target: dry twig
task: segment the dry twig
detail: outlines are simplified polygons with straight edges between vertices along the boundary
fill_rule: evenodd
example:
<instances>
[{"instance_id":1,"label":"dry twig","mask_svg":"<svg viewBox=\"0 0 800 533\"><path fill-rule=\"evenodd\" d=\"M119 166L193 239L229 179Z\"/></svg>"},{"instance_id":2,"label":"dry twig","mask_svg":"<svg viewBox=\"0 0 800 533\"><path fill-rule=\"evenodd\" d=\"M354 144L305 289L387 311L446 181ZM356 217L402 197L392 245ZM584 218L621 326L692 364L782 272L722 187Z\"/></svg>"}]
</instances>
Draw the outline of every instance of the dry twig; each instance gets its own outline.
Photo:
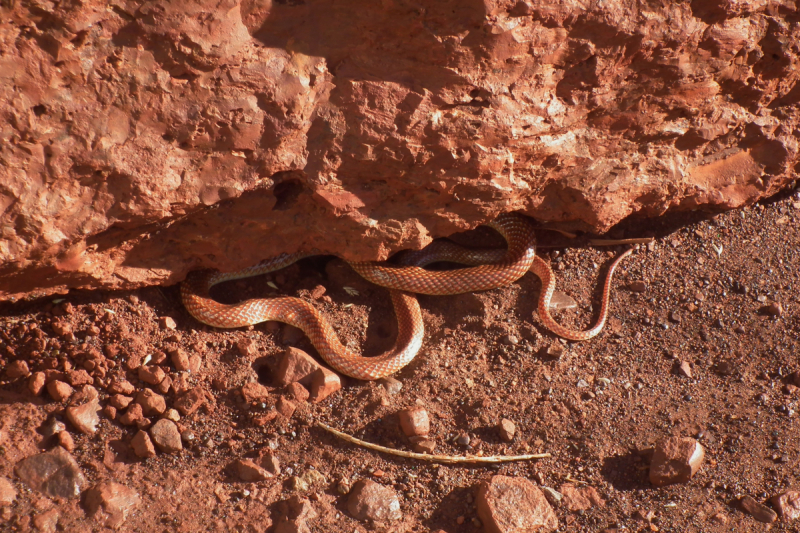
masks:
<instances>
[{"instance_id":1,"label":"dry twig","mask_svg":"<svg viewBox=\"0 0 800 533\"><path fill-rule=\"evenodd\" d=\"M648 244L656 239L652 237L647 237L643 238L617 239L590 239L590 244L597 246L611 246L629 244Z\"/></svg>"},{"instance_id":2,"label":"dry twig","mask_svg":"<svg viewBox=\"0 0 800 533\"><path fill-rule=\"evenodd\" d=\"M493 464L506 462L539 459L552 457L549 453L508 456L461 456L433 455L410 452L390 448L367 442L332 428L318 421L317 425L323 429L351 443L374 450L398 456L426 461L437 462L448 464L467 463L486 463Z\"/></svg>"}]
</instances>

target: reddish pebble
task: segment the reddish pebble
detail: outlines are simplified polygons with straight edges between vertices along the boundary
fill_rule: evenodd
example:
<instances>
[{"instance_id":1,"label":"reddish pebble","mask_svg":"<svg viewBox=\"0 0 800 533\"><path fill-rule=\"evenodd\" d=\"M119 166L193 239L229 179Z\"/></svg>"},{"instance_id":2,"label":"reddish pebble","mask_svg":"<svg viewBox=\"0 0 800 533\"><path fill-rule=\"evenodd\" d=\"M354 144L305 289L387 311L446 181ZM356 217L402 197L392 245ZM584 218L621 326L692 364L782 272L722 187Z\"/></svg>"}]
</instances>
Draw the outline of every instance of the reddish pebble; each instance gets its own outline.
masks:
<instances>
[{"instance_id":1,"label":"reddish pebble","mask_svg":"<svg viewBox=\"0 0 800 533\"><path fill-rule=\"evenodd\" d=\"M794 491L790 490L777 495L770 499L771 502L781 516L782 521L787 522L800 518L800 491Z\"/></svg>"},{"instance_id":2,"label":"reddish pebble","mask_svg":"<svg viewBox=\"0 0 800 533\"><path fill-rule=\"evenodd\" d=\"M141 405L144 416L162 415L166 410L166 401L164 397L149 389L144 389L138 393L135 400L137 404Z\"/></svg>"},{"instance_id":3,"label":"reddish pebble","mask_svg":"<svg viewBox=\"0 0 800 533\"><path fill-rule=\"evenodd\" d=\"M290 383L286 388L289 396L299 401L305 401L309 399L310 395L309 391L305 387L299 383Z\"/></svg>"},{"instance_id":4,"label":"reddish pebble","mask_svg":"<svg viewBox=\"0 0 800 533\"><path fill-rule=\"evenodd\" d=\"M170 358L177 371L185 371L189 370L190 366L189 357L184 350L179 348L169 351Z\"/></svg>"},{"instance_id":5,"label":"reddish pebble","mask_svg":"<svg viewBox=\"0 0 800 533\"><path fill-rule=\"evenodd\" d=\"M542 492L529 479L496 475L481 484L477 500L477 506L478 516L489 533L504 533L534 531L551 531L558 528L558 519Z\"/></svg>"},{"instance_id":6,"label":"reddish pebble","mask_svg":"<svg viewBox=\"0 0 800 533\"><path fill-rule=\"evenodd\" d=\"M109 401L111 405L115 407L116 409L123 410L127 408L134 399L131 397L120 394L116 394L111 397Z\"/></svg>"},{"instance_id":7,"label":"reddish pebble","mask_svg":"<svg viewBox=\"0 0 800 533\"><path fill-rule=\"evenodd\" d=\"M121 424L128 425L137 425L144 420L143 410L141 405L137 403L133 403L122 416L118 417Z\"/></svg>"},{"instance_id":8,"label":"reddish pebble","mask_svg":"<svg viewBox=\"0 0 800 533\"><path fill-rule=\"evenodd\" d=\"M430 425L428 412L423 407L415 407L413 408L401 410L398 414L401 427L406 436L410 437L415 436L422 436L427 435L430 431Z\"/></svg>"},{"instance_id":9,"label":"reddish pebble","mask_svg":"<svg viewBox=\"0 0 800 533\"><path fill-rule=\"evenodd\" d=\"M138 368L138 376L140 380L151 385L157 385L165 378L166 374L162 368L158 366L142 366Z\"/></svg>"},{"instance_id":10,"label":"reddish pebble","mask_svg":"<svg viewBox=\"0 0 800 533\"><path fill-rule=\"evenodd\" d=\"M291 418L294 413L296 409L296 404L290 400L282 396L281 396L278 401L276 405L276 409L279 413L287 418Z\"/></svg>"},{"instance_id":11,"label":"reddish pebble","mask_svg":"<svg viewBox=\"0 0 800 533\"><path fill-rule=\"evenodd\" d=\"M172 317L159 317L159 324L162 329L168 329L172 330L176 329L177 325L175 321Z\"/></svg>"},{"instance_id":12,"label":"reddish pebble","mask_svg":"<svg viewBox=\"0 0 800 533\"><path fill-rule=\"evenodd\" d=\"M68 384L59 380L54 380L47 384L47 388L48 392L53 399L60 402L68 399L75 390Z\"/></svg>"},{"instance_id":13,"label":"reddish pebble","mask_svg":"<svg viewBox=\"0 0 800 533\"><path fill-rule=\"evenodd\" d=\"M502 419L498 427L498 431L500 438L506 442L512 442L514 438L516 432L516 428L515 424L511 421L507 419Z\"/></svg>"},{"instance_id":14,"label":"reddish pebble","mask_svg":"<svg viewBox=\"0 0 800 533\"><path fill-rule=\"evenodd\" d=\"M155 448L149 435L144 430L139 430L130 442L135 454L139 457L144 458L154 457L156 454Z\"/></svg>"},{"instance_id":15,"label":"reddish pebble","mask_svg":"<svg viewBox=\"0 0 800 533\"><path fill-rule=\"evenodd\" d=\"M705 452L703 447L693 438L670 437L659 441L656 445L650 467L649 478L652 484L659 486L677 483L684 483L690 480L696 473L702 464Z\"/></svg>"},{"instance_id":16,"label":"reddish pebble","mask_svg":"<svg viewBox=\"0 0 800 533\"><path fill-rule=\"evenodd\" d=\"M246 403L250 403L264 401L269 395L269 390L264 386L256 382L251 382L242 386L241 390L241 394Z\"/></svg>"},{"instance_id":17,"label":"reddish pebble","mask_svg":"<svg viewBox=\"0 0 800 533\"><path fill-rule=\"evenodd\" d=\"M9 363L5 370L6 376L10 379L15 379L23 377L30 375L30 371L27 362L23 360L16 360L10 363Z\"/></svg>"},{"instance_id":18,"label":"reddish pebble","mask_svg":"<svg viewBox=\"0 0 800 533\"><path fill-rule=\"evenodd\" d=\"M312 378L310 394L310 398L313 403L319 403L332 394L341 389L342 385L340 376L334 372L324 367L319 367L319 369L312 374Z\"/></svg>"},{"instance_id":19,"label":"reddish pebble","mask_svg":"<svg viewBox=\"0 0 800 533\"><path fill-rule=\"evenodd\" d=\"M44 372L34 372L31 376L28 382L28 388L31 393L35 396L39 396L44 388L46 383L46 378Z\"/></svg>"},{"instance_id":20,"label":"reddish pebble","mask_svg":"<svg viewBox=\"0 0 800 533\"><path fill-rule=\"evenodd\" d=\"M131 395L135 391L135 387L131 383L123 379L114 381L110 384L108 388L108 392L112 394L116 394Z\"/></svg>"},{"instance_id":21,"label":"reddish pebble","mask_svg":"<svg viewBox=\"0 0 800 533\"><path fill-rule=\"evenodd\" d=\"M74 440L68 431L64 431L59 432L57 437L59 445L67 451L72 452L75 447Z\"/></svg>"}]
</instances>

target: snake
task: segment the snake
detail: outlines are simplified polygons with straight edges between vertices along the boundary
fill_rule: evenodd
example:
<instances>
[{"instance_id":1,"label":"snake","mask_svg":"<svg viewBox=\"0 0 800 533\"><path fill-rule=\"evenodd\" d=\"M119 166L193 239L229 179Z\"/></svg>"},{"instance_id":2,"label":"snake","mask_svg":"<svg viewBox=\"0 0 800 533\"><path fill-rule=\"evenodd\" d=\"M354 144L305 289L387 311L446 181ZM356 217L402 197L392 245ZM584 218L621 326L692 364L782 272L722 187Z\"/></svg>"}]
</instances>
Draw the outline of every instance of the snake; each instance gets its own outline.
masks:
<instances>
[{"instance_id":1,"label":"snake","mask_svg":"<svg viewBox=\"0 0 800 533\"><path fill-rule=\"evenodd\" d=\"M318 253L304 252L284 254L244 269L227 273L211 270L192 272L181 285L181 298L188 312L197 320L212 327L235 328L271 320L286 323L302 330L325 362L342 374L361 380L376 380L395 373L413 360L421 348L424 336L422 313L415 294L436 295L451 295L492 289L512 283L530 271L540 278L542 287L538 302L538 314L545 328L566 340L583 341L593 338L603 329L607 317L613 274L620 262L633 252L632 247L619 255L609 267L603 288L600 313L594 326L586 330L574 330L558 324L550 313L550 301L555 290L555 277L549 263L536 254L534 229L528 219L516 213L505 213L486 225L501 234L508 244L505 249L490 248L470 249L446 240L438 240L419 251L407 251L399 255L399 264L373 261L346 261L356 272L368 281L388 289L398 324L398 332L393 346L381 355L366 357L356 353L341 343L333 328L320 312L306 300L288 296L250 299L233 304L220 303L210 296L210 287L226 281L246 278L276 271ZM466 265L461 269L431 271L424 267L442 261Z\"/></svg>"}]
</instances>

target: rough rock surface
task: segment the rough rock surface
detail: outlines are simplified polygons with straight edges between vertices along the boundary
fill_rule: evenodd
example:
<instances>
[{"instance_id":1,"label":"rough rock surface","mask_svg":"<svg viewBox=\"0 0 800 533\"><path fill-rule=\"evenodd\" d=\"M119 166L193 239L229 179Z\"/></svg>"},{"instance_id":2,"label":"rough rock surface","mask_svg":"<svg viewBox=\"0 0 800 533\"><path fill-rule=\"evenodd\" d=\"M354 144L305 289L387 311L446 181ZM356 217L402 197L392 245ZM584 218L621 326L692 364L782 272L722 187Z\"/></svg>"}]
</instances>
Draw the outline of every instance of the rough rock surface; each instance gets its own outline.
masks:
<instances>
[{"instance_id":1,"label":"rough rock surface","mask_svg":"<svg viewBox=\"0 0 800 533\"><path fill-rule=\"evenodd\" d=\"M694 438L686 437L671 437L663 439L656 443L654 453L650 464L649 477L651 483L657 486L662 486L670 484L687 482L695 475L702 465L705 455L705 451L702 445Z\"/></svg>"},{"instance_id":2,"label":"rough rock surface","mask_svg":"<svg viewBox=\"0 0 800 533\"><path fill-rule=\"evenodd\" d=\"M65 498L71 498L79 495L85 483L85 478L79 466L72 456L61 447L56 447L51 451L33 455L17 463L15 470L20 479L30 487L52 497Z\"/></svg>"},{"instance_id":3,"label":"rough rock surface","mask_svg":"<svg viewBox=\"0 0 800 533\"><path fill-rule=\"evenodd\" d=\"M381 522L398 520L402 518L402 513L399 499L396 492L392 488L382 485L371 480L360 480L353 487L349 495L347 506L348 510L353 517L360 520L371 520Z\"/></svg>"},{"instance_id":4,"label":"rough rock surface","mask_svg":"<svg viewBox=\"0 0 800 533\"><path fill-rule=\"evenodd\" d=\"M539 0L444 1L435 3L224 0L220 2L87 2L10 2L0 7L0 299L42 295L77 287L129 288L146 284L178 282L196 267L236 269L280 253L314 248L350 259L382 259L395 250L422 246L432 238L469 228L506 210L519 210L540 220L583 229L604 230L628 215L654 216L671 209L728 208L750 203L796 178L800 93L795 2L668 2L640 4L619 1L556 4Z\"/></svg>"},{"instance_id":5,"label":"rough rock surface","mask_svg":"<svg viewBox=\"0 0 800 533\"><path fill-rule=\"evenodd\" d=\"M87 490L85 501L86 508L98 521L107 527L117 529L122 526L129 512L136 508L141 502L141 498L136 491L124 485L112 481L100 483Z\"/></svg>"},{"instance_id":6,"label":"rough rock surface","mask_svg":"<svg viewBox=\"0 0 800 533\"><path fill-rule=\"evenodd\" d=\"M541 490L526 478L521 478L497 475L481 483L477 499L477 507L478 515L485 526L487 532L494 533L523 533L537 531L551 531L558 528L558 519Z\"/></svg>"}]
</instances>

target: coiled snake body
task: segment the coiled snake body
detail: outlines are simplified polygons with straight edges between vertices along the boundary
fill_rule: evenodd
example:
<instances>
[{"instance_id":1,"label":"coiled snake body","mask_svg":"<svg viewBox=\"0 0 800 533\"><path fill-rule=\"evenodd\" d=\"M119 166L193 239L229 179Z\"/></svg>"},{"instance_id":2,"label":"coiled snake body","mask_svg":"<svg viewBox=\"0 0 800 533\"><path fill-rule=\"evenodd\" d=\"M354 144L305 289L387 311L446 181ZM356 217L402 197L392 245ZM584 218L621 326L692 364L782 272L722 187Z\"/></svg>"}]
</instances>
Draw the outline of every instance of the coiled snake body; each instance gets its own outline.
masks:
<instances>
[{"instance_id":1,"label":"coiled snake body","mask_svg":"<svg viewBox=\"0 0 800 533\"><path fill-rule=\"evenodd\" d=\"M374 357L361 357L342 344L331 326L311 304L299 298L287 297L248 300L235 304L221 304L209 296L210 287L224 281L244 278L275 271L314 253L285 254L252 267L231 273L208 271L192 273L181 286L182 299L189 313L201 322L214 327L233 328L269 321L285 322L304 331L322 358L334 369L346 375L360 379L372 380L387 376L404 367L415 357L422 345L424 330L420 307L413 293L432 295L446 295L485 290L503 286L513 282L530 270L542 280L542 289L538 304L538 313L545 327L560 337L578 341L590 339L601 331L606 321L612 276L619 262L633 251L628 250L619 256L609 267L604 286L600 314L596 325L586 331L576 331L559 325L550 315L549 304L556 285L548 263L535 255L535 240L532 226L524 217L512 213L502 215L487 225L498 231L508 241L507 249L468 250L447 241L436 241L421 251L405 253L402 266L379 262L349 262L352 268L367 280L389 289L398 323L398 333L394 346L382 355ZM448 271L430 271L422 268L440 260L472 266Z\"/></svg>"}]
</instances>

